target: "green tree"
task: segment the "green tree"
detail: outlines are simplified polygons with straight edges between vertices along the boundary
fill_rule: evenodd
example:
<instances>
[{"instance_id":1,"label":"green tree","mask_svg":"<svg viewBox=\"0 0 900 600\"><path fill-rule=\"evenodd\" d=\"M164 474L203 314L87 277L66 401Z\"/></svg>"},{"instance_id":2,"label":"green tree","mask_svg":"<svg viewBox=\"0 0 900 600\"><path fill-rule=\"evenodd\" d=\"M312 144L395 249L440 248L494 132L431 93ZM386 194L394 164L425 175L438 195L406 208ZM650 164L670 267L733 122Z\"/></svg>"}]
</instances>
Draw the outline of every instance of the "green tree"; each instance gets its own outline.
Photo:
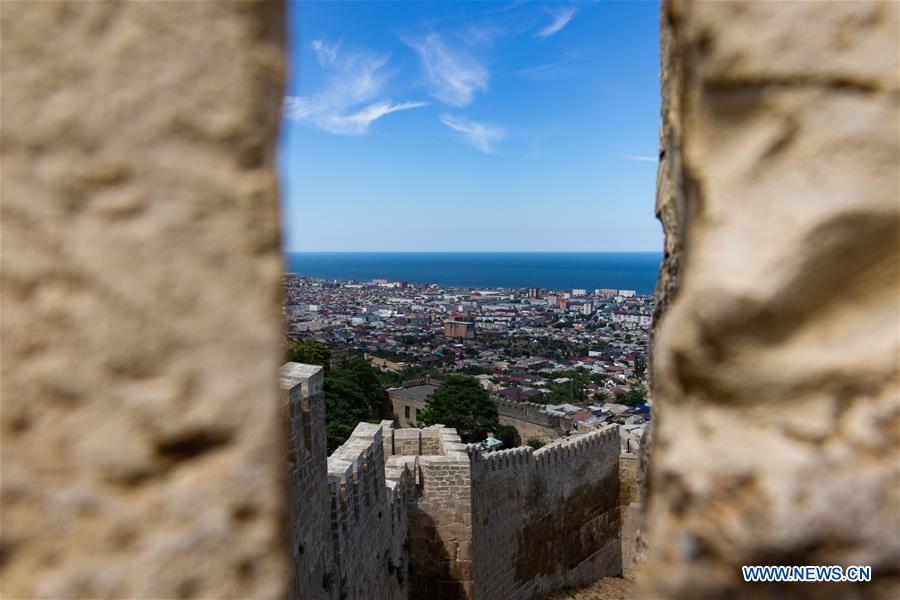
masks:
<instances>
[{"instance_id":1,"label":"green tree","mask_svg":"<svg viewBox=\"0 0 900 600\"><path fill-rule=\"evenodd\" d=\"M508 425L498 425L495 431L495 437L504 443L503 444L502 449L506 449L518 447L521 445L521 439L519 434L515 427Z\"/></svg>"},{"instance_id":2,"label":"green tree","mask_svg":"<svg viewBox=\"0 0 900 600\"><path fill-rule=\"evenodd\" d=\"M646 399L646 394L643 385L637 384L639 385L631 385L628 392L617 397L617 401L622 404L629 406L633 406L645 403Z\"/></svg>"},{"instance_id":3,"label":"green tree","mask_svg":"<svg viewBox=\"0 0 900 600\"><path fill-rule=\"evenodd\" d=\"M354 358L345 361L335 370L340 376L355 383L366 399L371 418L381 418L385 413L388 401L388 396L380 376L380 371L361 358Z\"/></svg>"},{"instance_id":4,"label":"green tree","mask_svg":"<svg viewBox=\"0 0 900 600\"><path fill-rule=\"evenodd\" d=\"M587 372L582 369L556 373L557 378L565 377L571 380L563 383L551 382L549 386L551 393L546 398L546 402L550 404L576 403L583 402L586 398L586 386L589 381L589 376Z\"/></svg>"},{"instance_id":5,"label":"green tree","mask_svg":"<svg viewBox=\"0 0 900 600\"><path fill-rule=\"evenodd\" d=\"M635 355L634 366L634 373L637 378L643 379L646 373L647 362L645 355L641 354Z\"/></svg>"},{"instance_id":6,"label":"green tree","mask_svg":"<svg viewBox=\"0 0 900 600\"><path fill-rule=\"evenodd\" d=\"M358 385L343 373L330 372L325 378L324 386L325 392L326 435L329 454L346 441L358 423L370 419L369 402Z\"/></svg>"},{"instance_id":7,"label":"green tree","mask_svg":"<svg viewBox=\"0 0 900 600\"><path fill-rule=\"evenodd\" d=\"M435 374L435 369L421 365L412 365L403 370L399 375L399 381L403 381L428 377Z\"/></svg>"},{"instance_id":8,"label":"green tree","mask_svg":"<svg viewBox=\"0 0 900 600\"><path fill-rule=\"evenodd\" d=\"M386 414L385 409L388 399L387 393L380 379L378 370L359 357L344 362L339 366L326 374L324 382L326 418L326 435L329 454L347 440L358 423L370 420L378 420Z\"/></svg>"},{"instance_id":9,"label":"green tree","mask_svg":"<svg viewBox=\"0 0 900 600\"><path fill-rule=\"evenodd\" d=\"M535 450L542 448L545 444L540 438L532 437L527 440L526 445L529 446Z\"/></svg>"},{"instance_id":10,"label":"green tree","mask_svg":"<svg viewBox=\"0 0 900 600\"><path fill-rule=\"evenodd\" d=\"M293 346L287 351L286 360L289 362L296 362L306 364L323 366L328 372L331 354L327 346L314 340L306 339L299 342Z\"/></svg>"},{"instance_id":11,"label":"green tree","mask_svg":"<svg viewBox=\"0 0 900 600\"><path fill-rule=\"evenodd\" d=\"M602 386L610 377L604 373L593 373L590 377L591 381L597 384Z\"/></svg>"},{"instance_id":12,"label":"green tree","mask_svg":"<svg viewBox=\"0 0 900 600\"><path fill-rule=\"evenodd\" d=\"M486 390L474 378L460 375L453 375L445 378L429 398L425 409L420 412L419 423L426 426L440 423L456 429L464 443L472 443L484 440L488 432L497 430L499 425L496 407Z\"/></svg>"}]
</instances>

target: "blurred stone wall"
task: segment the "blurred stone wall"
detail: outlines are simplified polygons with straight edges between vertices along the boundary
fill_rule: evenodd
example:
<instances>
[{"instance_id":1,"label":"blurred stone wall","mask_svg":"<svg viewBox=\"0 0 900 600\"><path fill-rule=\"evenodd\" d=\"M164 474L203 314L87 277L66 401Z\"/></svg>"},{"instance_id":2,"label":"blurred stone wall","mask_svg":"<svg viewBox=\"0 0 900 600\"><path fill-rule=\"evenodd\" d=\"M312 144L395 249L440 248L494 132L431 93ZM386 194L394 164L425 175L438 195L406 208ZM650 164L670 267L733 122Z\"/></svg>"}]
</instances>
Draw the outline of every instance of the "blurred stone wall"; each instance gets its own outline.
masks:
<instances>
[{"instance_id":1,"label":"blurred stone wall","mask_svg":"<svg viewBox=\"0 0 900 600\"><path fill-rule=\"evenodd\" d=\"M279 241L276 180L272 166L283 79L283 6L269 2L4 2L2 6L2 433L2 562L0 596L9 597L76 598L277 597L286 591L282 516L284 467L276 376L281 346Z\"/></svg>"},{"instance_id":2,"label":"blurred stone wall","mask_svg":"<svg viewBox=\"0 0 900 600\"><path fill-rule=\"evenodd\" d=\"M898 185L898 2L687 2L674 0L664 3L662 42L663 123L657 211L666 233L666 252L658 290L660 311L653 333L652 382L655 412L642 594L650 598L762 597L900 597L900 399L898 385L900 191ZM871 584L742 584L741 564L871 565L875 573Z\"/></svg>"},{"instance_id":3,"label":"blurred stone wall","mask_svg":"<svg viewBox=\"0 0 900 600\"><path fill-rule=\"evenodd\" d=\"M619 507L622 577L629 580L635 580L638 555L638 541L642 511L639 472L639 456L629 453L624 453L619 456Z\"/></svg>"}]
</instances>

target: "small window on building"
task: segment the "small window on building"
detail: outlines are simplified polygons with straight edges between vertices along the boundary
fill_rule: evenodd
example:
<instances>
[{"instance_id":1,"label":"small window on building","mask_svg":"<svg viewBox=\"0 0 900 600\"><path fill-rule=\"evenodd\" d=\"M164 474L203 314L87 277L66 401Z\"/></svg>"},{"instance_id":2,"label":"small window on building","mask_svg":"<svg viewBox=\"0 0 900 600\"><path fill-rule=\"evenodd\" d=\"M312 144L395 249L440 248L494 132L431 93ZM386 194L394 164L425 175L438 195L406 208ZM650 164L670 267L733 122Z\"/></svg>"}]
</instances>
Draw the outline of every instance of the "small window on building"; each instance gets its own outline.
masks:
<instances>
[{"instance_id":1,"label":"small window on building","mask_svg":"<svg viewBox=\"0 0 900 600\"><path fill-rule=\"evenodd\" d=\"M404 409L405 413L404 415L406 419L409 419L410 417L410 407L408 406L407 405Z\"/></svg>"}]
</instances>

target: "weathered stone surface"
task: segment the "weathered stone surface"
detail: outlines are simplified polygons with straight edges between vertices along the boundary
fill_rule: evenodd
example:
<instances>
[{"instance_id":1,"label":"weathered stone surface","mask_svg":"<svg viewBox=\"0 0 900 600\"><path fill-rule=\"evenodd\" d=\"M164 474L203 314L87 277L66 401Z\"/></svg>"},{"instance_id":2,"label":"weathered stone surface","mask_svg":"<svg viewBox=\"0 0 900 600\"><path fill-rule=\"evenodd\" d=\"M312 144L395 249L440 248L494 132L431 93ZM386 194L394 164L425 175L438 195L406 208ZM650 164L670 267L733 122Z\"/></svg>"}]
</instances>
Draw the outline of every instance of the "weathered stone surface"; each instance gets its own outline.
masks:
<instances>
[{"instance_id":1,"label":"weathered stone surface","mask_svg":"<svg viewBox=\"0 0 900 600\"><path fill-rule=\"evenodd\" d=\"M2 2L2 495L2 597L169 597L276 597L285 590L281 517L284 468L279 426L276 376L280 345L280 267L276 185L272 163L282 84L282 9L278 3L186 2L182 3L14 2Z\"/></svg>"},{"instance_id":2,"label":"weathered stone surface","mask_svg":"<svg viewBox=\"0 0 900 600\"><path fill-rule=\"evenodd\" d=\"M619 456L619 506L622 574L623 578L632 581L636 578L639 552L639 540L642 513L641 494L640 467L638 456L628 453L624 453Z\"/></svg>"},{"instance_id":3,"label":"weathered stone surface","mask_svg":"<svg viewBox=\"0 0 900 600\"><path fill-rule=\"evenodd\" d=\"M851 594L861 597L900 596L900 397L898 393L900 209L898 183L898 4L894 2L671 2L663 6L663 151L657 209L665 229L667 255L660 284L661 317L655 329L652 368L655 421L643 586L647 597L806 597ZM740 564L857 564L874 566L874 582L850 590L849 585L741 584Z\"/></svg>"},{"instance_id":4,"label":"weathered stone surface","mask_svg":"<svg viewBox=\"0 0 900 600\"><path fill-rule=\"evenodd\" d=\"M520 599L536 598L560 589L582 586L602 577L621 574L619 468L620 440L617 426L546 446L536 451L523 447L472 456L472 530L474 595L466 597Z\"/></svg>"}]
</instances>

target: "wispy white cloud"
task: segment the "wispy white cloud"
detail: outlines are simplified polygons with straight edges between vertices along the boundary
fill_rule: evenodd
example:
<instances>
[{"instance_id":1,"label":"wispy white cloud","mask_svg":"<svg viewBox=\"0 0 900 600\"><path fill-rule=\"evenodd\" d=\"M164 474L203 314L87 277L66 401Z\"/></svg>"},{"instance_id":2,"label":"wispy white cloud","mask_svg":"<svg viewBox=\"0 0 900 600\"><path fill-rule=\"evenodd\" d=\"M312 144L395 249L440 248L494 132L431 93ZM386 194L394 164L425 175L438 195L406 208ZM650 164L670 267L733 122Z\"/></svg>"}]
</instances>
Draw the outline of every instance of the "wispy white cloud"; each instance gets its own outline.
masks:
<instances>
[{"instance_id":1,"label":"wispy white cloud","mask_svg":"<svg viewBox=\"0 0 900 600\"><path fill-rule=\"evenodd\" d=\"M576 54L563 59L549 63L536 65L531 67L523 68L515 71L516 75L534 81L550 81L557 80L572 76L577 72L574 64L580 59Z\"/></svg>"},{"instance_id":2,"label":"wispy white cloud","mask_svg":"<svg viewBox=\"0 0 900 600\"><path fill-rule=\"evenodd\" d=\"M283 108L284 116L290 120L302 120L314 113L315 109L313 103L309 98L297 96L285 96L283 104Z\"/></svg>"},{"instance_id":3,"label":"wispy white cloud","mask_svg":"<svg viewBox=\"0 0 900 600\"><path fill-rule=\"evenodd\" d=\"M341 60L337 67L336 72L326 89L319 95L322 101L330 106L342 108L370 100L380 93L385 86L388 76L383 69L390 58L390 54L376 55L365 53L354 53Z\"/></svg>"},{"instance_id":4,"label":"wispy white cloud","mask_svg":"<svg viewBox=\"0 0 900 600\"><path fill-rule=\"evenodd\" d=\"M324 38L311 41L311 46L315 52L319 63L323 67L331 67L335 65L338 51L342 43L342 41L329 45Z\"/></svg>"},{"instance_id":5,"label":"wispy white cloud","mask_svg":"<svg viewBox=\"0 0 900 600\"><path fill-rule=\"evenodd\" d=\"M367 132L370 124L381 117L391 113L426 106L427 102L414 102L392 103L388 101L381 101L368 105L355 113L347 115L331 114L323 114L317 120L317 124L326 131L337 134L346 135L360 135Z\"/></svg>"},{"instance_id":6,"label":"wispy white cloud","mask_svg":"<svg viewBox=\"0 0 900 600\"><path fill-rule=\"evenodd\" d=\"M324 131L342 135L361 135L367 132L371 123L389 113L425 106L426 102L411 102L393 103L389 100L374 101L384 90L389 76L383 71L390 54L376 55L365 53L338 54L339 44L328 48L334 52L333 61L330 52L324 52L325 62L323 66L327 65L334 69L334 74L320 91L310 96L289 96L284 98L284 114L289 120L308 121Z\"/></svg>"},{"instance_id":7,"label":"wispy white cloud","mask_svg":"<svg viewBox=\"0 0 900 600\"><path fill-rule=\"evenodd\" d=\"M439 33L431 33L422 39L405 42L418 54L423 71L426 77L430 93L435 97L450 105L461 107L471 104L477 92L487 90L489 75L487 69L472 56L448 44Z\"/></svg>"},{"instance_id":8,"label":"wispy white cloud","mask_svg":"<svg viewBox=\"0 0 900 600\"><path fill-rule=\"evenodd\" d=\"M547 38L559 32L574 18L576 11L575 6L563 6L552 9L548 8L547 11L552 17L552 21L547 25L536 33L536 37Z\"/></svg>"},{"instance_id":9,"label":"wispy white cloud","mask_svg":"<svg viewBox=\"0 0 900 600\"><path fill-rule=\"evenodd\" d=\"M443 114L440 119L446 125L452 129L460 133L467 142L471 145L485 153L492 153L495 145L500 142L505 138L507 133L505 129L488 123L483 123L470 120L466 118Z\"/></svg>"},{"instance_id":10,"label":"wispy white cloud","mask_svg":"<svg viewBox=\"0 0 900 600\"><path fill-rule=\"evenodd\" d=\"M651 156L637 155L625 155L621 158L628 160L637 161L658 162L658 157Z\"/></svg>"},{"instance_id":11,"label":"wispy white cloud","mask_svg":"<svg viewBox=\"0 0 900 600\"><path fill-rule=\"evenodd\" d=\"M495 23L473 23L465 25L455 35L465 43L474 46L490 46L494 44L496 40L509 34L506 28Z\"/></svg>"}]
</instances>

